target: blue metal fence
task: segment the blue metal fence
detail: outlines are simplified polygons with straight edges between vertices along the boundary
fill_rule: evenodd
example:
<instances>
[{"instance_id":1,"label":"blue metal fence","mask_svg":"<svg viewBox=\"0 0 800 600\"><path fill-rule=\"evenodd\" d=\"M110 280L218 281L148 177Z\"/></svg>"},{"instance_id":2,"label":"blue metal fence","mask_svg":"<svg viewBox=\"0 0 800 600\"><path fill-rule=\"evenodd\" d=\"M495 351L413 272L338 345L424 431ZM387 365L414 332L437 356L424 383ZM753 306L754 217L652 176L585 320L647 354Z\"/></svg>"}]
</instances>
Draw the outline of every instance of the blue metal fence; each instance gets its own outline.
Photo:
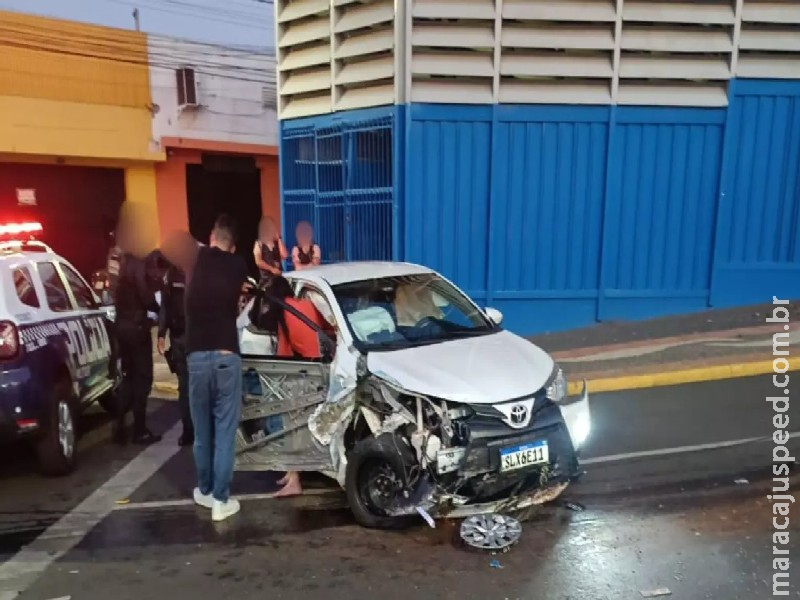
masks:
<instances>
[{"instance_id":1,"label":"blue metal fence","mask_svg":"<svg viewBox=\"0 0 800 600\"><path fill-rule=\"evenodd\" d=\"M324 262L363 260L388 260L396 256L394 241L396 224L393 219L396 201L395 148L395 108L388 107L282 122L281 127L282 217L287 244L294 241L294 229L299 221L306 220L314 225L317 240L321 247Z\"/></svg>"}]
</instances>

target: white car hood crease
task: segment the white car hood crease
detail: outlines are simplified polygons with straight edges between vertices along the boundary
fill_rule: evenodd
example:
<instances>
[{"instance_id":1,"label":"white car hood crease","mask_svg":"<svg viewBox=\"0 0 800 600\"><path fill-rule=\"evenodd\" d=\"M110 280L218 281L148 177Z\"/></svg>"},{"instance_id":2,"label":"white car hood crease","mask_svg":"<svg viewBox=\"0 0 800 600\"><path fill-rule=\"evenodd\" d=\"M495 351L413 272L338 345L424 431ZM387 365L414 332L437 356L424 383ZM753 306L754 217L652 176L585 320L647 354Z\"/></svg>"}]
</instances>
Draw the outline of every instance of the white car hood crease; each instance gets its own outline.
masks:
<instances>
[{"instance_id":1,"label":"white car hood crease","mask_svg":"<svg viewBox=\"0 0 800 600\"><path fill-rule=\"evenodd\" d=\"M369 371L379 377L383 377L411 392L455 402L471 404L494 404L531 395L543 387L552 373L554 362L548 354L533 344L507 331L394 351L376 351L368 354L367 363Z\"/></svg>"}]
</instances>

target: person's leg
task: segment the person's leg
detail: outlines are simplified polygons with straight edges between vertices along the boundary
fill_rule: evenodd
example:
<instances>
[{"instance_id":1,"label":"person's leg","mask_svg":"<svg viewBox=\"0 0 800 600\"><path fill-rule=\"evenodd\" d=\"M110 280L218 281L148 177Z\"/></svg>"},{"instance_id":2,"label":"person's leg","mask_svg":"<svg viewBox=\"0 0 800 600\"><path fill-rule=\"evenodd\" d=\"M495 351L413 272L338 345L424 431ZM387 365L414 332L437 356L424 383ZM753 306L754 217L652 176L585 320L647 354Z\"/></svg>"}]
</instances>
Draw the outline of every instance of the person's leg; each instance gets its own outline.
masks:
<instances>
[{"instance_id":1,"label":"person's leg","mask_svg":"<svg viewBox=\"0 0 800 600\"><path fill-rule=\"evenodd\" d=\"M142 443L153 443L159 441L161 438L150 433L146 426L146 416L147 404L153 381L153 352L151 332L148 326L138 328L135 353L136 386L133 400L134 430L135 441Z\"/></svg>"},{"instance_id":2,"label":"person's leg","mask_svg":"<svg viewBox=\"0 0 800 600\"><path fill-rule=\"evenodd\" d=\"M189 384L188 388L191 416L194 426L195 437L193 451L198 482L198 490L202 495L207 496L211 494L213 485L213 465L214 443L212 404L212 396L213 390L211 372L212 366L207 352L197 352L189 355L187 360Z\"/></svg>"},{"instance_id":3,"label":"person's leg","mask_svg":"<svg viewBox=\"0 0 800 600\"><path fill-rule=\"evenodd\" d=\"M187 446L192 444L194 440L194 431L189 403L188 388L188 371L185 341L180 338L171 340L171 345L175 362L176 373L178 380L179 402L183 430L179 442L180 446Z\"/></svg>"},{"instance_id":4,"label":"person's leg","mask_svg":"<svg viewBox=\"0 0 800 600\"><path fill-rule=\"evenodd\" d=\"M117 341L117 347L120 358L122 373L121 381L116 396L116 417L113 429L113 437L115 442L123 444L127 441L127 435L125 431L125 424L127 412L131 409L135 387L135 358L134 345L131 334L131 327L124 322L119 322L116 327Z\"/></svg>"},{"instance_id":5,"label":"person's leg","mask_svg":"<svg viewBox=\"0 0 800 600\"><path fill-rule=\"evenodd\" d=\"M278 483L283 486L279 491L274 494L274 497L285 497L296 496L302 494L302 485L301 485L299 473L294 471L291 471L286 473L286 474Z\"/></svg>"},{"instance_id":6,"label":"person's leg","mask_svg":"<svg viewBox=\"0 0 800 600\"><path fill-rule=\"evenodd\" d=\"M229 496L235 458L235 440L240 418L242 402L242 373L241 358L235 354L223 354L217 353L212 370L216 389L213 408L215 432L213 496L216 502L227 503Z\"/></svg>"}]
</instances>

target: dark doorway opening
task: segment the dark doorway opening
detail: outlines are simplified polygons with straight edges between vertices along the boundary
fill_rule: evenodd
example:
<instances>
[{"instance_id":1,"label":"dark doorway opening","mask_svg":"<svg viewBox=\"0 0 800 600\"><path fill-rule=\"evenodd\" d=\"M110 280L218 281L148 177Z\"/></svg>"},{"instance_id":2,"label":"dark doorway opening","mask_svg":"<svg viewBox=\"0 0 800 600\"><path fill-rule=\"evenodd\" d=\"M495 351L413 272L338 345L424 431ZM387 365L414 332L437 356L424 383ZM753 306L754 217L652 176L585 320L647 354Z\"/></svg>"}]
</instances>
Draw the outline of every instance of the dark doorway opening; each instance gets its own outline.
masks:
<instances>
[{"instance_id":1,"label":"dark doorway opening","mask_svg":"<svg viewBox=\"0 0 800 600\"><path fill-rule=\"evenodd\" d=\"M262 214L260 172L252 158L208 155L204 155L202 164L187 164L187 193L189 228L192 235L202 243L207 243L216 218L224 212L236 220L239 230L239 237L236 251L245 259L252 276L257 274L252 251L258 232L258 224Z\"/></svg>"}]
</instances>

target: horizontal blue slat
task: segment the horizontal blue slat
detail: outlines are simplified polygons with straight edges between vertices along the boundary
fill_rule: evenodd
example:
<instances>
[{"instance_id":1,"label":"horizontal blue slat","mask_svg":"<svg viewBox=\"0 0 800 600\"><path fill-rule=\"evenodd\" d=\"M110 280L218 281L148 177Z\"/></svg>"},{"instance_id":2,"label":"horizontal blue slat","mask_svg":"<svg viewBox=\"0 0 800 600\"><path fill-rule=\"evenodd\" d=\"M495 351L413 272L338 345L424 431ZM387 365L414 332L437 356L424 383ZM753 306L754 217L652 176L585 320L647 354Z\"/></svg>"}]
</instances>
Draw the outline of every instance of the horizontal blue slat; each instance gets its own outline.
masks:
<instances>
[{"instance_id":1,"label":"horizontal blue slat","mask_svg":"<svg viewBox=\"0 0 800 600\"><path fill-rule=\"evenodd\" d=\"M617 107L616 123L647 124L724 124L726 116L726 110L722 108L646 107Z\"/></svg>"}]
</instances>

